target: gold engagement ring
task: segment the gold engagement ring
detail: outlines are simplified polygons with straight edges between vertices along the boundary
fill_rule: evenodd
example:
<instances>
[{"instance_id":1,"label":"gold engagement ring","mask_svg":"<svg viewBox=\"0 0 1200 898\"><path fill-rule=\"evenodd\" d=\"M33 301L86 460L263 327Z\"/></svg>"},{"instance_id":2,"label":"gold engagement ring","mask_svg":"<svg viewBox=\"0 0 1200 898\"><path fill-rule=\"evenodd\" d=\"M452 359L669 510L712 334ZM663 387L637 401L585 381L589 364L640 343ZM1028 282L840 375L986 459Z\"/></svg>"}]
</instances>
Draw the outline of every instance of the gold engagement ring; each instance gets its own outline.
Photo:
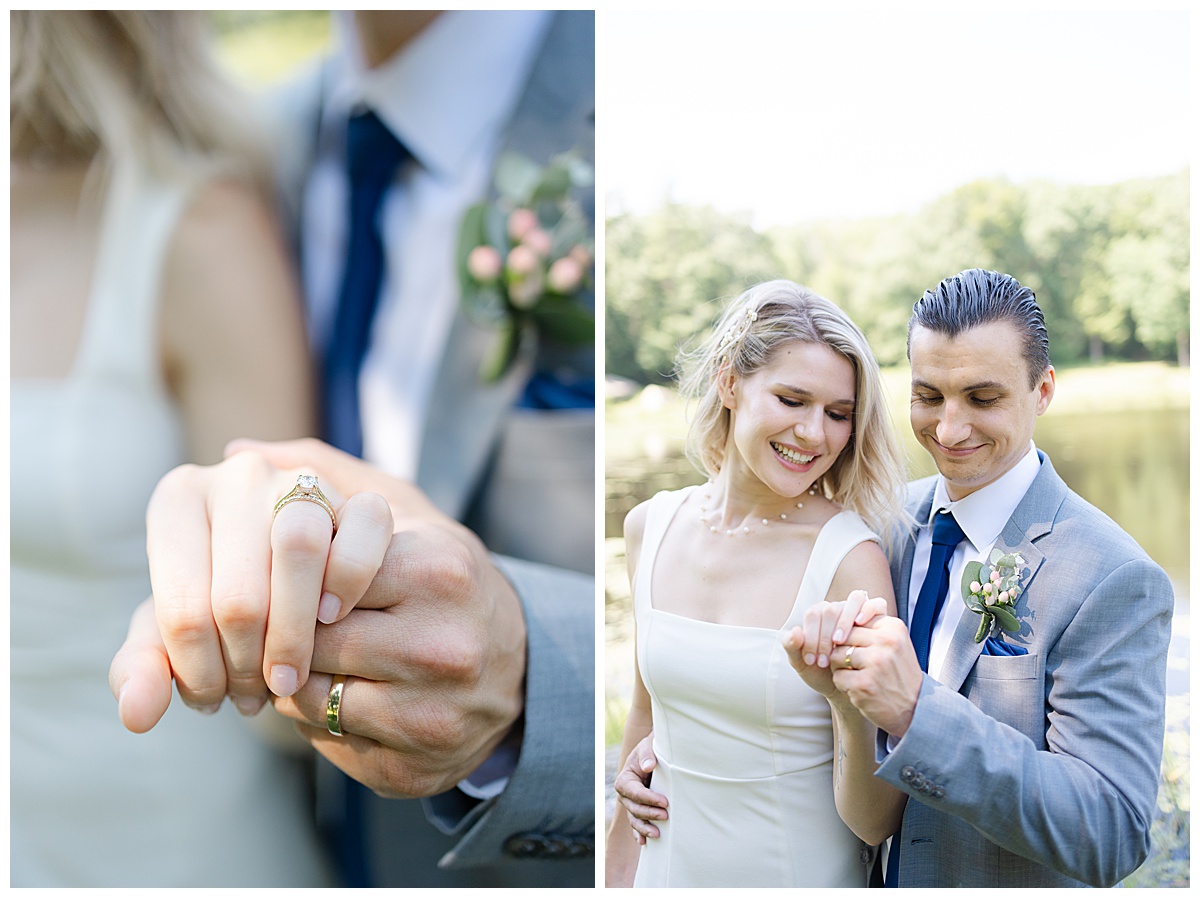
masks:
<instances>
[{"instance_id":1,"label":"gold engagement ring","mask_svg":"<svg viewBox=\"0 0 1200 898\"><path fill-rule=\"evenodd\" d=\"M296 501L308 501L320 505L330 516L334 534L337 529L337 520L335 511L330 501L319 489L317 476L301 474L297 478L296 486L289 492L277 501L274 507L273 518L286 505Z\"/></svg>"}]
</instances>

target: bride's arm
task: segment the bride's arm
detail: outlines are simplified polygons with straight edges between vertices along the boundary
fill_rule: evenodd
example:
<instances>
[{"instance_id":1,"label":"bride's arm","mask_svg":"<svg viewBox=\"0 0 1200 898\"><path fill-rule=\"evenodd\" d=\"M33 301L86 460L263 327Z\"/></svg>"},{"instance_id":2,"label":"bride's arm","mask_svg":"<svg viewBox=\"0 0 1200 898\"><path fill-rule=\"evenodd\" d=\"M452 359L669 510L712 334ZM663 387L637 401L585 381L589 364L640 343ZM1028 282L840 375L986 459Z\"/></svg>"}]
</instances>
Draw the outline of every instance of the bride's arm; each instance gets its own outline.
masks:
<instances>
[{"instance_id":1,"label":"bride's arm","mask_svg":"<svg viewBox=\"0 0 1200 898\"><path fill-rule=\"evenodd\" d=\"M784 635L783 644L789 660L806 684L825 697L831 708L834 755L833 786L836 807L843 821L861 839L871 845L880 844L898 828L904 805L904 795L875 776L875 728L835 686L834 670L844 669L848 641L853 642L855 622L866 624L879 613L896 614L888 565L882 552L874 542L863 542L848 553L835 574L826 601L807 610L804 625Z\"/></svg>"},{"instance_id":2,"label":"bride's arm","mask_svg":"<svg viewBox=\"0 0 1200 898\"><path fill-rule=\"evenodd\" d=\"M859 713L845 694L835 689L826 696L832 711L834 746L834 797L839 814L845 823L867 844L878 845L895 832L901 820L905 799L903 794L876 776L876 727ZM876 543L864 542L847 554L834 577L830 590L830 598L847 596L852 590L863 589L870 595L886 598L889 616L896 614L889 568L885 556ZM838 647L831 654L831 667L840 667L846 652Z\"/></svg>"}]
</instances>

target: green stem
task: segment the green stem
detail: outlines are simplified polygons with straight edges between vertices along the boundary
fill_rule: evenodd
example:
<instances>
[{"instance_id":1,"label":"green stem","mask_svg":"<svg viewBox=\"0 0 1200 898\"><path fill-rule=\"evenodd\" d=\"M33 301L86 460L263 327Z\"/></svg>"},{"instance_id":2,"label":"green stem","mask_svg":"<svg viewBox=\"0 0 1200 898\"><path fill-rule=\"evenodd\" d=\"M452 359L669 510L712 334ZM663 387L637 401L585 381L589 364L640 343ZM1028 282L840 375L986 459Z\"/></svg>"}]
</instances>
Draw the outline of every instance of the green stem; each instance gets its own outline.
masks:
<instances>
[{"instance_id":1,"label":"green stem","mask_svg":"<svg viewBox=\"0 0 1200 898\"><path fill-rule=\"evenodd\" d=\"M980 625L975 636L975 642L978 643L984 639L992 620L992 615L984 611L981 615Z\"/></svg>"}]
</instances>

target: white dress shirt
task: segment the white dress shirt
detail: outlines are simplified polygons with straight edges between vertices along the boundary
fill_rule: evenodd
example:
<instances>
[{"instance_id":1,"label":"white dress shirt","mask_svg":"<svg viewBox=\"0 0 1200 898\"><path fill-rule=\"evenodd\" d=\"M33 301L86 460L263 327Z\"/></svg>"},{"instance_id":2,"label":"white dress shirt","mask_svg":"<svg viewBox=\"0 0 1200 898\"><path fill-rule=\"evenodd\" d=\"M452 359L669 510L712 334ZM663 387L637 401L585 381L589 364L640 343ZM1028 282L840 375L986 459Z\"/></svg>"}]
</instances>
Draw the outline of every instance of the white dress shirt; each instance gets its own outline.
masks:
<instances>
[{"instance_id":1,"label":"white dress shirt","mask_svg":"<svg viewBox=\"0 0 1200 898\"><path fill-rule=\"evenodd\" d=\"M917 535L909 587L908 623L910 627L921 586L928 570L934 515L944 508L950 510L966 536L952 554L949 582L949 591L933 628L930 647L928 673L938 680L953 634L966 608L961 596L961 581L966 564L974 559L985 563L1003 528L1037 476L1041 462L1031 440L1029 451L1007 472L995 481L956 502L951 501L947 495L944 478L938 477L929 517L921 523Z\"/></svg>"},{"instance_id":2,"label":"white dress shirt","mask_svg":"<svg viewBox=\"0 0 1200 898\"><path fill-rule=\"evenodd\" d=\"M469 206L485 198L504 125L514 111L550 21L549 11L448 11L441 14L394 57L375 69L367 69L362 61L351 13L334 15L337 52L325 84L316 163L305 191L303 274L309 306L309 325L318 358L331 331L345 256L348 189L343 163L346 123L351 113L369 107L407 147L415 161L405 166L384 198L380 217L385 249L385 275L359 382L364 458L396 476L415 479L423 424L459 296L455 259L462 216Z\"/></svg>"}]
</instances>

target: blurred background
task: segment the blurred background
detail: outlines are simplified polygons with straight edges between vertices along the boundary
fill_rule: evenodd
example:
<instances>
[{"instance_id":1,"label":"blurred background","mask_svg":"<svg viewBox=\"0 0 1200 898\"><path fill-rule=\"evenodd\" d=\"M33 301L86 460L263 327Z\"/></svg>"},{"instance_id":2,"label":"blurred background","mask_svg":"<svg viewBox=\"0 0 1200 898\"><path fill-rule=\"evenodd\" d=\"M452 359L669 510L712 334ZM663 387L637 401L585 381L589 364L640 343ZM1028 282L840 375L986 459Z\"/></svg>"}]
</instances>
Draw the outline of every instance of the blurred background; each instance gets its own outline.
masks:
<instances>
[{"instance_id":1,"label":"blurred background","mask_svg":"<svg viewBox=\"0 0 1200 898\"><path fill-rule=\"evenodd\" d=\"M317 10L289 11L240 11L215 11L211 13L220 58L236 79L251 90L267 88L284 80L300 66L322 54L329 48L331 36L331 17L329 11Z\"/></svg>"},{"instance_id":2,"label":"blurred background","mask_svg":"<svg viewBox=\"0 0 1200 898\"><path fill-rule=\"evenodd\" d=\"M608 13L600 19L600 170L605 193L606 587L605 723L610 784L632 682L632 619L621 534L625 512L655 492L705 480L681 457L686 413L675 396L671 369L678 345L711 325L725 301L757 281L781 276L804 283L842 306L865 331L882 365L913 478L935 471L908 428L907 322L913 302L941 279L971 266L1003 270L1034 289L1046 316L1059 388L1034 437L1070 486L1115 519L1166 569L1176 588L1176 611L1168 671L1168 729L1152 855L1127 886L1189 885L1190 319L1189 19L1185 12L857 13Z\"/></svg>"}]
</instances>

